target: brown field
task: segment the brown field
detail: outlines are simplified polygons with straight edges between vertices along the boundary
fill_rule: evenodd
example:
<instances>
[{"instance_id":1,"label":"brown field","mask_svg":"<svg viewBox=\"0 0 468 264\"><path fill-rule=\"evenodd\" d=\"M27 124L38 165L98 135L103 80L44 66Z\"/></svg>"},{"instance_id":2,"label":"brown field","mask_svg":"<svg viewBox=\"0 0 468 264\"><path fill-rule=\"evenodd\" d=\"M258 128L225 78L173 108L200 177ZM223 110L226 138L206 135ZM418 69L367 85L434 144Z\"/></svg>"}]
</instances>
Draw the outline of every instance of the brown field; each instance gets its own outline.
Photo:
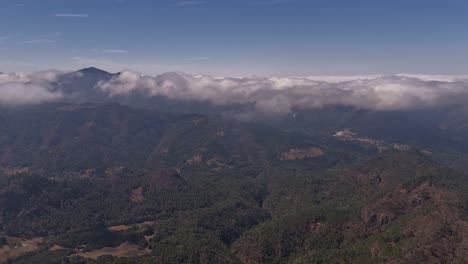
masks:
<instances>
[{"instance_id":1,"label":"brown field","mask_svg":"<svg viewBox=\"0 0 468 264\"><path fill-rule=\"evenodd\" d=\"M68 249L64 247L57 244L54 244L53 246L48 249L51 251L57 250Z\"/></svg>"},{"instance_id":2,"label":"brown field","mask_svg":"<svg viewBox=\"0 0 468 264\"><path fill-rule=\"evenodd\" d=\"M28 240L24 240L17 238L7 237L8 243L9 244L0 248L0 263L2 263L6 262L9 258L13 258L18 257L26 253L38 250L40 246L40 244L43 240L43 238L35 238Z\"/></svg>"},{"instance_id":3,"label":"brown field","mask_svg":"<svg viewBox=\"0 0 468 264\"><path fill-rule=\"evenodd\" d=\"M146 222L130 225L119 225L113 226L106 228L110 231L125 231L129 229L134 225L141 227L145 225L152 225L156 222L154 221L144 221Z\"/></svg>"},{"instance_id":4,"label":"brown field","mask_svg":"<svg viewBox=\"0 0 468 264\"><path fill-rule=\"evenodd\" d=\"M100 256L106 255L110 255L118 257L126 257L142 255L147 254L151 252L151 250L147 249L139 249L137 245L132 244L128 242L123 243L117 247L106 247L98 250L87 252L82 253L74 254L74 256L81 256L87 258L96 259Z\"/></svg>"},{"instance_id":5,"label":"brown field","mask_svg":"<svg viewBox=\"0 0 468 264\"><path fill-rule=\"evenodd\" d=\"M149 242L150 240L151 239L155 237L155 234L147 236L146 235L144 236L145 240Z\"/></svg>"},{"instance_id":6,"label":"brown field","mask_svg":"<svg viewBox=\"0 0 468 264\"><path fill-rule=\"evenodd\" d=\"M291 149L287 152L283 153L280 158L282 160L289 160L287 161L300 160L310 158L314 158L322 156L324 154L323 150L317 147L310 147L312 148L300 149L297 148Z\"/></svg>"}]
</instances>

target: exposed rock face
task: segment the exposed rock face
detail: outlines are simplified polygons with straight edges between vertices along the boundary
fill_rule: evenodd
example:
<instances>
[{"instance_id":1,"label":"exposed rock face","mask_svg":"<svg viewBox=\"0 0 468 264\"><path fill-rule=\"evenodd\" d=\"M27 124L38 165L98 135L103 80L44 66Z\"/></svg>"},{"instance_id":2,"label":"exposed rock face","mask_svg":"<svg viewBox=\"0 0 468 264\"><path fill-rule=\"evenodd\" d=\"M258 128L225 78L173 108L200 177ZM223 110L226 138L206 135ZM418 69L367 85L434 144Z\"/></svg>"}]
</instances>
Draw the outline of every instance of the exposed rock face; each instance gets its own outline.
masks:
<instances>
[{"instance_id":1,"label":"exposed rock face","mask_svg":"<svg viewBox=\"0 0 468 264\"><path fill-rule=\"evenodd\" d=\"M365 145L372 146L376 147L379 151L383 151L393 147L381 141L365 137L361 137L356 133L348 129L345 129L345 130L335 133L334 137L335 137L343 141L350 141L363 144ZM400 147L403 147L404 145L399 144ZM395 149L401 149L399 148L395 146Z\"/></svg>"},{"instance_id":2,"label":"exposed rock face","mask_svg":"<svg viewBox=\"0 0 468 264\"><path fill-rule=\"evenodd\" d=\"M395 149L403 151L412 151L414 148L408 145L397 143L391 143L380 140L370 138L361 136L354 132L346 128L345 130L337 132L333 136L343 141L348 141L357 143L369 146L372 146L376 148L381 152L390 149ZM433 152L426 150L421 150L426 154L430 154Z\"/></svg>"},{"instance_id":3,"label":"exposed rock face","mask_svg":"<svg viewBox=\"0 0 468 264\"><path fill-rule=\"evenodd\" d=\"M30 172L29 171L29 167L1 167L0 165L0 174L11 175L19 174L24 173Z\"/></svg>"},{"instance_id":4,"label":"exposed rock face","mask_svg":"<svg viewBox=\"0 0 468 264\"><path fill-rule=\"evenodd\" d=\"M200 154L195 154L191 159L187 160L187 163L190 164L194 164L201 163L203 159L203 156Z\"/></svg>"},{"instance_id":5,"label":"exposed rock face","mask_svg":"<svg viewBox=\"0 0 468 264\"><path fill-rule=\"evenodd\" d=\"M144 199L143 193L143 189L142 187L136 188L138 189L133 190L130 196L130 200L134 202L142 202Z\"/></svg>"},{"instance_id":6,"label":"exposed rock face","mask_svg":"<svg viewBox=\"0 0 468 264\"><path fill-rule=\"evenodd\" d=\"M280 158L282 160L289 160L287 161L300 160L310 158L314 158L322 156L324 154L323 150L317 147L312 147L310 148L301 149L297 148L291 149L287 152L283 153Z\"/></svg>"}]
</instances>

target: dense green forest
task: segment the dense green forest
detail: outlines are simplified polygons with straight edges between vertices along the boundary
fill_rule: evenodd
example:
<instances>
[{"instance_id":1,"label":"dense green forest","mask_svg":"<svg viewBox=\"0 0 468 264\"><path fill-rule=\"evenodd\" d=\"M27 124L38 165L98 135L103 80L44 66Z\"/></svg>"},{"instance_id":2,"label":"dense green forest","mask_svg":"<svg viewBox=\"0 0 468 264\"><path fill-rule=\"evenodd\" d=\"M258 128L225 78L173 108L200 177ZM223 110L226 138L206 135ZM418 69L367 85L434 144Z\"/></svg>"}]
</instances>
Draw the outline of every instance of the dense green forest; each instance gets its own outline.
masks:
<instances>
[{"instance_id":1,"label":"dense green forest","mask_svg":"<svg viewBox=\"0 0 468 264\"><path fill-rule=\"evenodd\" d=\"M41 238L37 250L4 259L10 263L440 263L440 258L451 264L468 262L467 178L464 173L447 167L428 154L412 148L379 150L369 145L315 137L313 132L287 131L269 123L246 123L220 117L195 114L168 114L111 104L107 105L52 105L3 111L0 115L3 125L0 130L0 165L0 250L10 248L13 240ZM107 255L91 258L84 254L115 247L133 244L139 254L122 257Z\"/></svg>"}]
</instances>

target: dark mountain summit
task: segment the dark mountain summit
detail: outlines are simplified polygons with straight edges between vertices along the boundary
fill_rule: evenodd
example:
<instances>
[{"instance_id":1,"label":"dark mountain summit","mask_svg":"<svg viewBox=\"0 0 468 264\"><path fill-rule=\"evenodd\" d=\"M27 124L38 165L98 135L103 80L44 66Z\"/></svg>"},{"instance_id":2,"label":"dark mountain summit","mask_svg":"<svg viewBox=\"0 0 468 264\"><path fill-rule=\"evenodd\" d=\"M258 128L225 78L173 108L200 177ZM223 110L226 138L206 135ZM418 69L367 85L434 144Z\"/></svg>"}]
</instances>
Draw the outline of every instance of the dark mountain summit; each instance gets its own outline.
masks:
<instances>
[{"instance_id":1,"label":"dark mountain summit","mask_svg":"<svg viewBox=\"0 0 468 264\"><path fill-rule=\"evenodd\" d=\"M79 73L85 74L100 75L110 75L110 73L106 71L93 67L87 67L89 68L84 68L77 71Z\"/></svg>"}]
</instances>

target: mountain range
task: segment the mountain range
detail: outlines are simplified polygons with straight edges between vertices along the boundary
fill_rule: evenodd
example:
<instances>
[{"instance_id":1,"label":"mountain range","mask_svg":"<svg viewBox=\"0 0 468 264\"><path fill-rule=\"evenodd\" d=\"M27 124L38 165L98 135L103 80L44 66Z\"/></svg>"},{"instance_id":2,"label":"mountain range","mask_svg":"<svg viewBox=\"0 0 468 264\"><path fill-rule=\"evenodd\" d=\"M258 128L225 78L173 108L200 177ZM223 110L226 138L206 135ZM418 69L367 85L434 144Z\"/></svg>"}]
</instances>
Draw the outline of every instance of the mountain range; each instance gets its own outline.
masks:
<instances>
[{"instance_id":1,"label":"mountain range","mask_svg":"<svg viewBox=\"0 0 468 264\"><path fill-rule=\"evenodd\" d=\"M418 94L404 101L407 91L389 105L390 98L378 99L382 94L356 96L356 92L373 85L400 83L438 87L450 84L453 90L464 81L425 81L409 76L383 76L355 81L330 82L305 79L281 80L261 77L237 78L218 78L171 73L149 77L130 72L112 74L95 68L88 68L73 72L10 77L1 85L25 85L37 93L31 99L0 104L0 261L11 263L336 263L468 263L467 179L468 159L468 111L461 93L436 95ZM301 99L295 92L308 87L315 92ZM310 105L318 95L326 103ZM329 94L324 94L322 87L329 87Z\"/></svg>"}]
</instances>

